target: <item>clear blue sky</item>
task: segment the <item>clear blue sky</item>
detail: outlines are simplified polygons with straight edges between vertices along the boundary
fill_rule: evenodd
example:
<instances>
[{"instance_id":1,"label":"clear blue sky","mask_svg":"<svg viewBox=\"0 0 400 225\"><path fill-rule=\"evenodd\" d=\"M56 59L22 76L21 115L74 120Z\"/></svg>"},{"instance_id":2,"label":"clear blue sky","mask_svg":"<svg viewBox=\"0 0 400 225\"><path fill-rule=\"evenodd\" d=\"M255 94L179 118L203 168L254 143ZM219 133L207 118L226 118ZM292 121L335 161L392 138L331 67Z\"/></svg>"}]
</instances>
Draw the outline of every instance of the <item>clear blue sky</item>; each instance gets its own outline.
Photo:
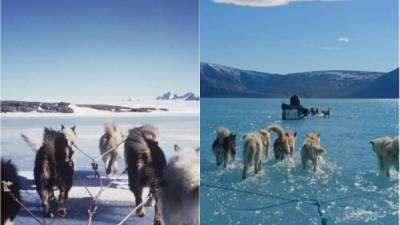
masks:
<instances>
[{"instance_id":1,"label":"clear blue sky","mask_svg":"<svg viewBox=\"0 0 400 225\"><path fill-rule=\"evenodd\" d=\"M398 34L399 30L398 17L398 0L344 0L340 1L288 0L252 0L258 7L246 5L246 0L215 0L223 3L217 3L211 0L202 0L200 5L201 55L201 60L240 68L268 72L282 73L299 72L314 70L344 69L374 71L389 71L398 67ZM275 4L274 8L270 4Z\"/></svg>"},{"instance_id":2,"label":"clear blue sky","mask_svg":"<svg viewBox=\"0 0 400 225\"><path fill-rule=\"evenodd\" d=\"M180 93L187 91L199 92L199 67L198 0L156 0L152 1L104 0L64 0L60 1L46 0L2 0L1 8L2 16L2 50L2 99L63 101L80 102L118 101L133 97L144 99L152 99L168 90Z\"/></svg>"}]
</instances>

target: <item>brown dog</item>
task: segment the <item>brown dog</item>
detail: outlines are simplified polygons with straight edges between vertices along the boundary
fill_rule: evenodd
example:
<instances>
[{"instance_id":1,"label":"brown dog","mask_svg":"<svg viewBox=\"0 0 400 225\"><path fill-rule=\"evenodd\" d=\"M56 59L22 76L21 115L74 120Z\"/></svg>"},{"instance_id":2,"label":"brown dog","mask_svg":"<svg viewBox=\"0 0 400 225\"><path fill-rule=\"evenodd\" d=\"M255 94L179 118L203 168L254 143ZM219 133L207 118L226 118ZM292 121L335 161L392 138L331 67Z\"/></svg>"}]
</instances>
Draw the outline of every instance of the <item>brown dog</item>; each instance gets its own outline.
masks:
<instances>
[{"instance_id":1,"label":"brown dog","mask_svg":"<svg viewBox=\"0 0 400 225\"><path fill-rule=\"evenodd\" d=\"M275 141L273 147L273 149L276 160L283 160L286 154L287 155L293 155L295 144L297 133L298 132L286 132L278 125L275 124L268 127L268 130L274 132L278 135L278 137Z\"/></svg>"},{"instance_id":2,"label":"brown dog","mask_svg":"<svg viewBox=\"0 0 400 225\"><path fill-rule=\"evenodd\" d=\"M308 161L311 161L313 166L313 170L315 173L320 164L320 159L322 155L326 153L326 150L322 147L320 145L320 134L314 133L309 133L307 136L301 149L301 157L303 168L304 170Z\"/></svg>"},{"instance_id":3,"label":"brown dog","mask_svg":"<svg viewBox=\"0 0 400 225\"><path fill-rule=\"evenodd\" d=\"M382 137L370 141L373 150L376 154L378 159L379 168L381 172L385 172L388 177L390 176L389 169L393 166L398 172L399 170L399 137Z\"/></svg>"},{"instance_id":4,"label":"brown dog","mask_svg":"<svg viewBox=\"0 0 400 225\"><path fill-rule=\"evenodd\" d=\"M263 129L257 132L249 133L243 136L244 142L244 147L243 158L244 168L242 178L244 180L247 176L247 170L250 165L254 164L255 172L256 174L261 170L262 160L267 158L268 156L269 137L269 133L267 129Z\"/></svg>"}]
</instances>

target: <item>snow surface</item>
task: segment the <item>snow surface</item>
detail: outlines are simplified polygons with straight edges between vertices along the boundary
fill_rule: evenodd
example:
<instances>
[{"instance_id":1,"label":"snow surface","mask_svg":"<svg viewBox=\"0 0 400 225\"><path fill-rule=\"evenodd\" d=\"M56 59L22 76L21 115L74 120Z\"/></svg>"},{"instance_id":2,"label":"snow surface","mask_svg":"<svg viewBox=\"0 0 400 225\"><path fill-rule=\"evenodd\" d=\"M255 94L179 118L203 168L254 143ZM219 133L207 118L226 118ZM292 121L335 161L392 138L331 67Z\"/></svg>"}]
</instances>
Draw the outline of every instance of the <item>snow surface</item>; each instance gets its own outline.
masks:
<instances>
[{"instance_id":1,"label":"snow surface","mask_svg":"<svg viewBox=\"0 0 400 225\"><path fill-rule=\"evenodd\" d=\"M74 117L89 116L87 117L96 116L121 117L140 117L149 116L147 117L156 116L181 116L197 114L199 113L199 101L186 101L182 100L168 101L164 101L151 100L147 101L127 101L114 103L110 103L110 105L115 105L136 108L149 107L153 107L158 109L163 108L169 110L167 111L158 110L150 112L123 112L121 113L108 111L98 110L86 107L81 107L76 104L71 104L70 106L74 111L74 113L52 113L32 112L26 113L22 112L8 113L1 113L1 117Z\"/></svg>"},{"instance_id":2,"label":"snow surface","mask_svg":"<svg viewBox=\"0 0 400 225\"><path fill-rule=\"evenodd\" d=\"M76 112L72 114L18 113L1 114L1 154L3 158L12 160L18 168L22 184L21 193L23 201L34 214L43 220L41 202L35 188L33 177L33 170L35 154L20 137L21 132L41 137L44 125L58 130L61 124L68 126L77 125L77 145L93 157L99 156L98 141L104 131L103 123L111 120L117 122L121 130L125 133L130 129L148 123L152 124L158 128L160 133L159 144L168 159L172 156L174 143L184 147L195 148L199 146L199 101L155 101L145 102L140 101L134 102L106 103L108 104L135 107L150 107L169 108L168 112L142 113L120 113L106 112L75 106ZM55 204L53 212L56 216L51 219L45 219L45 224L75 225L88 224L88 210L92 199L85 189L86 185L92 194L96 194L100 189L99 181L93 177L93 172L90 167L90 160L78 152L76 167L76 176L66 204L67 208L67 218L62 218L57 215L57 209ZM118 224L134 207L134 195L129 191L127 178L126 174L118 179L115 175L108 177L104 175L104 163L99 159L99 167L104 185L114 182L109 189L105 190L99 200L97 212L93 219L93 225ZM138 225L153 224L154 212L153 207L146 207L146 215L143 219L134 215L124 224L134 224ZM28 214L25 210L21 209L14 221L14 225L38 224ZM124 162L120 159L120 168L124 168ZM144 190L143 197L147 197L148 189Z\"/></svg>"},{"instance_id":3,"label":"snow surface","mask_svg":"<svg viewBox=\"0 0 400 225\"><path fill-rule=\"evenodd\" d=\"M57 204L54 202L52 206L52 211L56 217L45 219L41 216L42 211L41 202L35 188L32 171L20 171L19 174L21 176L22 186L21 196L27 207L46 224L88 224L88 215L87 211L92 201L91 197L84 187L86 186L93 195L96 195L100 189L99 181L93 175L93 171L78 171L74 180L74 184L69 193L69 197L66 204L67 208L67 216L63 218L57 215ZM134 207L134 196L129 190L127 176L123 174L119 179L117 175L107 176L102 174L101 178L104 186L112 182L111 187L106 189L100 196L96 213L93 219L93 225L112 224L118 224ZM137 225L153 224L154 211L153 207L145 207L146 213L144 218L139 218L135 214L124 224L139 224ZM22 208L14 221L14 225L25 224L39 224ZM145 187L143 198L147 196L149 189ZM58 190L54 193L58 197Z\"/></svg>"}]
</instances>

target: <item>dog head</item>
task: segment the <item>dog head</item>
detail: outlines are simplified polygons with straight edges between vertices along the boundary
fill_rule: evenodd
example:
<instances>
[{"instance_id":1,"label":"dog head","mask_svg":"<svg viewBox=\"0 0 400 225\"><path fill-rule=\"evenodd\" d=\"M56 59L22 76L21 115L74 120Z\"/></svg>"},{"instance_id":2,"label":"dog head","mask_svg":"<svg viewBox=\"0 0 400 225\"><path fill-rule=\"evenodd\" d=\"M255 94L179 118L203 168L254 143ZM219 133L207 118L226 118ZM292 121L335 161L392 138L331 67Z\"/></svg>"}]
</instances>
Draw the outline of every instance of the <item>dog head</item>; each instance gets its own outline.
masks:
<instances>
[{"instance_id":1,"label":"dog head","mask_svg":"<svg viewBox=\"0 0 400 225\"><path fill-rule=\"evenodd\" d=\"M320 143L320 134L318 133L308 133L306 138L308 139L313 143L321 144Z\"/></svg>"},{"instance_id":2,"label":"dog head","mask_svg":"<svg viewBox=\"0 0 400 225\"><path fill-rule=\"evenodd\" d=\"M174 146L174 151L179 153L180 152L184 150L185 149L180 146L176 144ZM200 148L198 146L197 148L193 150L194 149L190 149L188 150L192 150L196 153L199 153L200 152Z\"/></svg>"},{"instance_id":3,"label":"dog head","mask_svg":"<svg viewBox=\"0 0 400 225\"><path fill-rule=\"evenodd\" d=\"M76 126L70 127L66 127L63 125L61 125L61 130L64 134L69 146L74 146L76 142L77 137L76 130Z\"/></svg>"}]
</instances>

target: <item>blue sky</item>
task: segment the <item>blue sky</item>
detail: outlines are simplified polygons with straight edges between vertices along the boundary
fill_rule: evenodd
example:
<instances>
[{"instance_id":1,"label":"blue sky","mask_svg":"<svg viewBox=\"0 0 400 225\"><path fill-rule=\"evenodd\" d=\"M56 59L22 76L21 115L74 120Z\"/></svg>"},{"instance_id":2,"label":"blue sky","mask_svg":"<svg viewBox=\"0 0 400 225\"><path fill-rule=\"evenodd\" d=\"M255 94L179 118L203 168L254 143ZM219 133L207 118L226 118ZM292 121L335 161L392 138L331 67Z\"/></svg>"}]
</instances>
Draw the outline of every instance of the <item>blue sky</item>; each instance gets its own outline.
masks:
<instances>
[{"instance_id":1,"label":"blue sky","mask_svg":"<svg viewBox=\"0 0 400 225\"><path fill-rule=\"evenodd\" d=\"M180 93L187 91L199 92L198 63L199 59L198 4L197 0L160 0L150 1L102 0L91 1L81 0L3 0L1 5L2 15L2 79L2 99L37 100L83 102L119 101L134 97L144 99L152 99L168 90Z\"/></svg>"},{"instance_id":2,"label":"blue sky","mask_svg":"<svg viewBox=\"0 0 400 225\"><path fill-rule=\"evenodd\" d=\"M318 70L344 69L374 71L389 71L398 67L398 34L399 30L398 17L398 0L343 0L339 1L293 0L255 0L251 1L239 0L201 0L200 4L201 60L205 62L212 62L244 69L248 69L267 72L284 73ZM254 3L251 7L248 2Z\"/></svg>"}]
</instances>

